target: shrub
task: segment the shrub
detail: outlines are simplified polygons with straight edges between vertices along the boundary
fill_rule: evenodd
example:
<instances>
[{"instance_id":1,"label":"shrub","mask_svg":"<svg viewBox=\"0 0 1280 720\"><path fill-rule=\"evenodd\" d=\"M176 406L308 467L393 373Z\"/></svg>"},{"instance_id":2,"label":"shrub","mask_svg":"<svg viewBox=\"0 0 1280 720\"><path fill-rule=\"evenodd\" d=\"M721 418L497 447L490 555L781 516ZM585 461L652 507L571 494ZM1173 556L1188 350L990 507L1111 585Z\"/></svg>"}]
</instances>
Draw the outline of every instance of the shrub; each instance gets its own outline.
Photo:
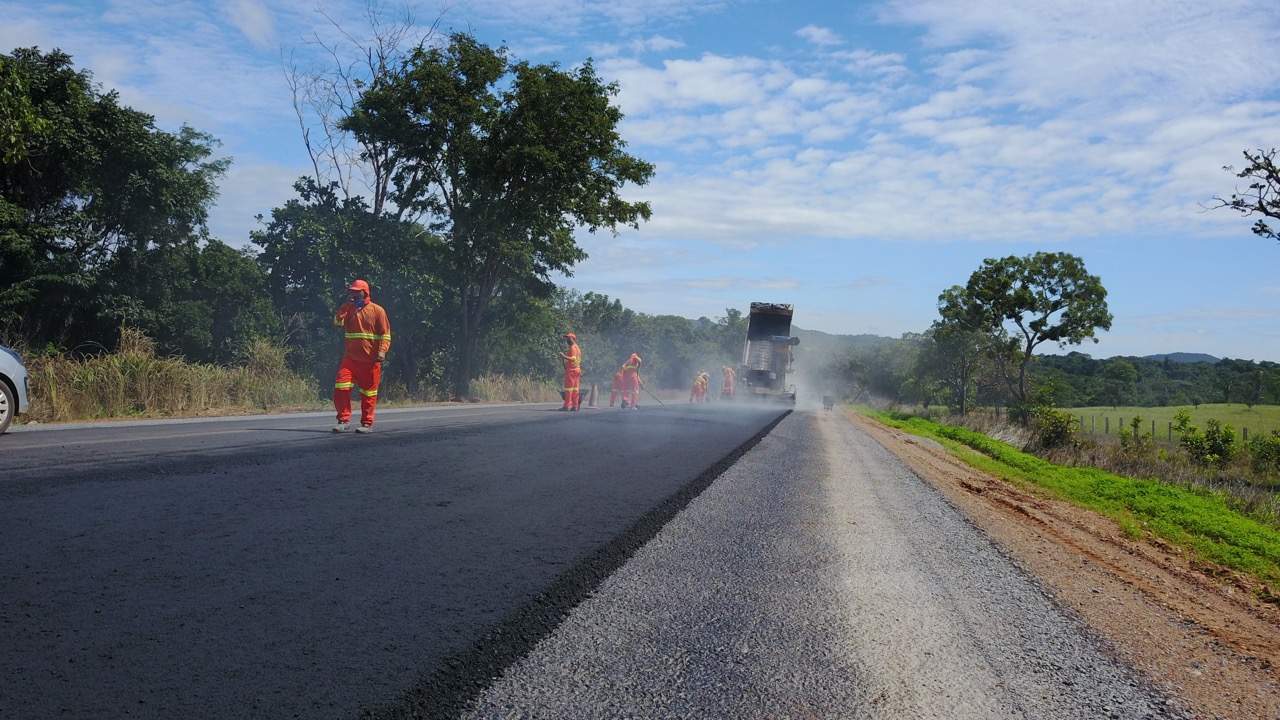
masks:
<instances>
[{"instance_id":1,"label":"shrub","mask_svg":"<svg viewBox=\"0 0 1280 720\"><path fill-rule=\"evenodd\" d=\"M1078 430L1075 417L1066 412L1059 411L1047 406L1035 407L1031 412L1032 427L1034 431L1034 442L1041 448L1050 449L1075 446Z\"/></svg>"},{"instance_id":2,"label":"shrub","mask_svg":"<svg viewBox=\"0 0 1280 720\"><path fill-rule=\"evenodd\" d=\"M1273 431L1267 435L1257 435L1249 440L1247 448L1252 469L1258 474L1280 474L1280 431Z\"/></svg>"},{"instance_id":3,"label":"shrub","mask_svg":"<svg viewBox=\"0 0 1280 720\"><path fill-rule=\"evenodd\" d=\"M1142 433L1142 416L1136 416L1131 419L1128 427L1122 427L1120 433L1120 443L1123 450L1134 455L1142 455L1154 449L1154 439L1150 432Z\"/></svg>"},{"instance_id":4,"label":"shrub","mask_svg":"<svg viewBox=\"0 0 1280 720\"><path fill-rule=\"evenodd\" d=\"M1230 425L1225 425L1214 419L1207 420L1205 430L1201 431L1197 426L1191 425L1189 415L1184 411L1179 411L1175 416L1174 428L1180 435L1179 442L1193 462L1202 466L1217 467L1225 467L1236 454L1237 449L1235 431Z\"/></svg>"}]
</instances>

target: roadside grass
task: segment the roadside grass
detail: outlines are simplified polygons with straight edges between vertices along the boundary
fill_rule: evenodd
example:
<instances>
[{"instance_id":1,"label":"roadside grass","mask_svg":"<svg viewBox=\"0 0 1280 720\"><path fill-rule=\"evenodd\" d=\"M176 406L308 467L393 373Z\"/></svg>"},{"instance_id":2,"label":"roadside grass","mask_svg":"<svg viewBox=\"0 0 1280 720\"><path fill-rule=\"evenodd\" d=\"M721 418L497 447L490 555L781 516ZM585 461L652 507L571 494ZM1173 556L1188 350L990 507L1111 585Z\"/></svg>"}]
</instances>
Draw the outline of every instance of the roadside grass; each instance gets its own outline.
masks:
<instances>
[{"instance_id":1,"label":"roadside grass","mask_svg":"<svg viewBox=\"0 0 1280 720\"><path fill-rule=\"evenodd\" d=\"M283 350L264 340L254 340L247 346L242 365L231 367L187 362L180 358L156 357L154 343L140 332L125 328L116 352L82 357L52 355L31 357L28 362L31 396L31 411L23 420L44 423L113 418L195 416L226 412L259 412L270 409L321 407L321 399L314 384L286 368Z\"/></svg>"},{"instance_id":2,"label":"roadside grass","mask_svg":"<svg viewBox=\"0 0 1280 720\"><path fill-rule=\"evenodd\" d=\"M1084 417L1084 432L1102 434L1106 425L1105 419L1110 419L1110 435L1118 435L1122 418L1126 423L1136 416L1143 418L1143 431L1149 432L1152 419L1156 424L1155 438L1162 440L1168 439L1168 428L1176 413L1183 410L1190 414L1192 423L1203 428L1206 420L1213 419L1232 426L1238 431L1247 427L1251 436L1280 430L1280 405L1255 405L1252 409L1243 404L1210 404L1156 407L1119 406L1059 408L1077 418Z\"/></svg>"},{"instance_id":3,"label":"roadside grass","mask_svg":"<svg viewBox=\"0 0 1280 720\"><path fill-rule=\"evenodd\" d=\"M327 387L290 370L285 362L286 350L265 339L255 339L246 344L240 363L234 366L193 363L177 357L157 356L154 342L140 331L124 328L116 351L86 356L38 355L26 357L30 383L30 407L20 421L44 423L156 417L196 417L208 415L320 410L332 407ZM483 402L544 402L561 400L558 383L529 376L484 375L472 382L473 399ZM380 407L390 407L448 401L448 392L428 387L412 394L401 384L385 384L380 390Z\"/></svg>"},{"instance_id":4,"label":"roadside grass","mask_svg":"<svg viewBox=\"0 0 1280 720\"><path fill-rule=\"evenodd\" d=\"M855 410L887 425L937 441L973 467L1021 485L1043 489L1050 494L1114 519L1127 534L1136 539L1149 533L1190 552L1197 557L1252 576L1266 585L1263 598L1275 603L1280 585L1280 529L1246 516L1232 509L1222 494L1199 488L1187 488L1152 480L1124 476L1089 467L1059 466L975 431L922 418L859 407Z\"/></svg>"},{"instance_id":5,"label":"roadside grass","mask_svg":"<svg viewBox=\"0 0 1280 720\"><path fill-rule=\"evenodd\" d=\"M474 398L480 401L491 402L545 402L562 401L560 387L558 383L525 375L511 375L494 374L483 376L472 381L470 390Z\"/></svg>"}]
</instances>

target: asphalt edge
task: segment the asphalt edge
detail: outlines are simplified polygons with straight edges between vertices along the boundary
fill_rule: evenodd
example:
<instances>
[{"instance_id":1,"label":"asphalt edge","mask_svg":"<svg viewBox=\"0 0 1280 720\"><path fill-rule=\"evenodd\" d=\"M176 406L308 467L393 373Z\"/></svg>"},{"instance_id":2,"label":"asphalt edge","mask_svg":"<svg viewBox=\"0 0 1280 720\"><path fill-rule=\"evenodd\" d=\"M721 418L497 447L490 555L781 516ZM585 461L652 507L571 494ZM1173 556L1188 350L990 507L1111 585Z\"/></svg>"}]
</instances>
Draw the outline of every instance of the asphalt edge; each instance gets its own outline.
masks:
<instances>
[{"instance_id":1,"label":"asphalt edge","mask_svg":"<svg viewBox=\"0 0 1280 720\"><path fill-rule=\"evenodd\" d=\"M751 437L638 519L619 535L559 575L554 582L525 605L506 617L468 649L444 658L435 671L423 678L398 701L393 704L361 710L359 717L366 720L441 720L459 717L486 688L546 637L552 634L575 607L590 596L602 583L663 529L667 524L739 459L758 444L794 411L787 409Z\"/></svg>"}]
</instances>

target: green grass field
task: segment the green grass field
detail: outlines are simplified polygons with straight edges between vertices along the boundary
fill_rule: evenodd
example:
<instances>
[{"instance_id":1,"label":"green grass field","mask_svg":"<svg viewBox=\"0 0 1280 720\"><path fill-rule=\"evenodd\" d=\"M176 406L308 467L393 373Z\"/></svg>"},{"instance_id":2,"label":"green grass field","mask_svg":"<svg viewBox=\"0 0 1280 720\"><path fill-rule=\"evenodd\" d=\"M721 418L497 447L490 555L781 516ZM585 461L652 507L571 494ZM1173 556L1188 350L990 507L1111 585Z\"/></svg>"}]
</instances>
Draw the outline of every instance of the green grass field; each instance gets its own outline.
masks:
<instances>
[{"instance_id":1,"label":"green grass field","mask_svg":"<svg viewBox=\"0 0 1280 720\"><path fill-rule=\"evenodd\" d=\"M1130 535L1136 537L1149 533L1186 549L1199 557L1251 575L1269 585L1273 593L1280 585L1280 529L1233 510L1222 495L1209 491L1185 488L1150 479L1126 477L1091 467L1069 467L1056 465L977 432L916 417L858 408L861 412L891 426L938 441L970 465L1013 482L1038 487L1045 492L1114 519Z\"/></svg>"},{"instance_id":2,"label":"green grass field","mask_svg":"<svg viewBox=\"0 0 1280 720\"><path fill-rule=\"evenodd\" d=\"M1118 436L1121 420L1128 424L1136 414L1143 419L1143 431L1150 432L1152 419L1156 422L1156 438L1167 439L1168 425L1179 410L1185 410L1191 415L1192 423L1203 428L1206 420L1215 419L1236 429L1238 433L1244 428L1248 428L1250 435L1280 430L1280 405L1257 405L1250 409L1245 404L1201 404L1198 408L1193 406L1145 407L1121 406L1117 408L1105 407L1061 408L1077 418L1083 416L1085 432L1103 433L1107 426L1106 419L1110 419L1110 434Z\"/></svg>"}]
</instances>

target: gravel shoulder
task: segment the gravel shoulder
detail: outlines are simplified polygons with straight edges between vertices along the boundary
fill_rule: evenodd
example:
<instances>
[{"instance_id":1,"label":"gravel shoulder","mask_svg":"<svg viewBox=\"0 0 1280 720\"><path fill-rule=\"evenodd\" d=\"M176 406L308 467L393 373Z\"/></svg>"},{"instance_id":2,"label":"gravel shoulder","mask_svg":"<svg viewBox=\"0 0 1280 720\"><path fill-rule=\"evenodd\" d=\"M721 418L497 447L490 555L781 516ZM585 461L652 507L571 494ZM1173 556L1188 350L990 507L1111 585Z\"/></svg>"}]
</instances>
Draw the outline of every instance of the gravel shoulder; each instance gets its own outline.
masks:
<instances>
[{"instance_id":1,"label":"gravel shoulder","mask_svg":"<svg viewBox=\"0 0 1280 720\"><path fill-rule=\"evenodd\" d=\"M1110 519L975 470L936 443L901 432L854 413L851 420L928 482L1027 571L1039 579L1062 604L1072 609L1093 629L1104 637L1125 661L1142 671L1153 683L1181 699L1197 716L1245 720L1280 717L1280 608L1260 601L1229 574L1197 565L1173 547L1130 538Z\"/></svg>"},{"instance_id":2,"label":"gravel shoulder","mask_svg":"<svg viewBox=\"0 0 1280 720\"><path fill-rule=\"evenodd\" d=\"M859 718L1160 718L1184 716L1165 696L1113 656L1108 646L1063 608L937 492L864 432L836 413L796 413L787 418L677 516L531 651L478 696L467 717L698 718L854 717Z\"/></svg>"}]
</instances>

